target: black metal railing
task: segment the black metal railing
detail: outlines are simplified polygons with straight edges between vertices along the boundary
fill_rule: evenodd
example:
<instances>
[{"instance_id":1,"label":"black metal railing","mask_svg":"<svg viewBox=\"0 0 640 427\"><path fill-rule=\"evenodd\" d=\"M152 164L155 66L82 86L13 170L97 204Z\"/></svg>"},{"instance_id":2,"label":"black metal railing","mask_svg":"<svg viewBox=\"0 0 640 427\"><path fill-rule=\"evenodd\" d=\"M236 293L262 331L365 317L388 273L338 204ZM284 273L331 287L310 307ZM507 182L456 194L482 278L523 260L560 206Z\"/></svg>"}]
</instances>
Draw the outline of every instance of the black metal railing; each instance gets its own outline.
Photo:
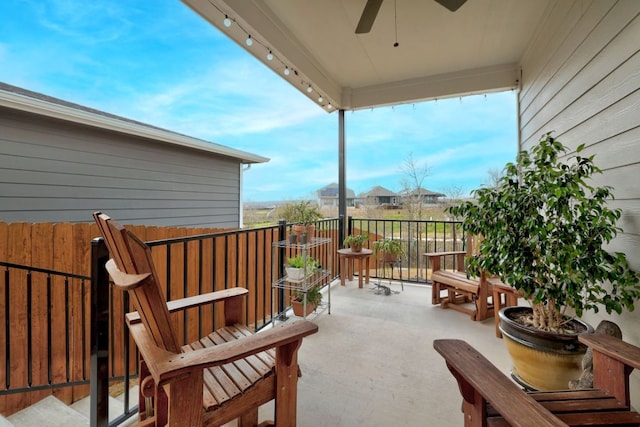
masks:
<instances>
[{"instance_id":1,"label":"black metal railing","mask_svg":"<svg viewBox=\"0 0 640 427\"><path fill-rule=\"evenodd\" d=\"M90 294L90 277L46 269L4 262L0 262L0 287L3 300L0 312L4 323L2 350L2 360L4 364L4 386L0 391L0 395L30 392L89 384L88 345L86 339L90 332L89 307L87 299ZM56 355L62 354L66 363L53 363L60 359ZM64 297L53 298L54 293ZM79 356L74 359L72 352Z\"/></svg>"},{"instance_id":2,"label":"black metal railing","mask_svg":"<svg viewBox=\"0 0 640 427\"><path fill-rule=\"evenodd\" d=\"M371 248L376 240L386 238L398 239L401 243L405 254L402 260L402 267L407 273L403 280L418 283L428 283L427 272L429 268L428 259L424 254L428 252L438 252L458 250L464 250L464 236L461 223L456 221L420 220L370 219L353 218L349 217L347 234L369 234L370 238L366 243L365 247ZM386 274L382 263L375 263L375 271L371 273L373 277L378 277ZM455 268L455 257L447 257L444 264L445 268Z\"/></svg>"},{"instance_id":3,"label":"black metal railing","mask_svg":"<svg viewBox=\"0 0 640 427\"><path fill-rule=\"evenodd\" d=\"M137 406L129 404L130 381L137 376L136 349L128 336L123 313L133 310L125 294L113 290L104 266L109 254L100 238L92 241L92 271L90 277L8 263L0 261L0 288L4 310L0 310L3 319L5 386L0 395L90 384L92 426L119 425L137 412ZM242 286L248 289L246 321L257 330L269 325L283 309L286 299L272 293L273 277L281 277L281 269L288 253L281 248L273 251L273 243L286 238L289 224L282 222L275 226L146 242L151 248L158 273L165 282L167 300L234 286ZM332 274L327 279L328 284L339 275L336 249L340 248L345 235L357 232L370 233L369 248L379 238L398 238L405 246L406 258L402 267L410 272L403 280L426 284L428 264L424 252L462 249L463 239L460 223L444 221L379 220L373 219L333 218L316 223L317 235L332 238L332 245L313 254L323 266L331 266ZM190 335L204 333L205 323L216 317L214 313L201 311L195 314L184 313L179 321L179 339L186 343L193 340ZM123 381L124 398L122 414L109 423L107 414L109 384L114 381ZM36 356L32 344L45 335L47 342L46 356ZM46 381L37 382L33 375L37 362L41 378L43 359L48 369ZM46 312L35 324L34 313ZM372 277L383 273L376 264ZM61 289L63 297L53 297L52 288L59 294ZM64 352L64 362L60 363L59 353ZM58 373L53 369L54 359L58 368ZM20 341L17 337L21 332L24 336ZM24 377L18 382L18 373Z\"/></svg>"}]
</instances>

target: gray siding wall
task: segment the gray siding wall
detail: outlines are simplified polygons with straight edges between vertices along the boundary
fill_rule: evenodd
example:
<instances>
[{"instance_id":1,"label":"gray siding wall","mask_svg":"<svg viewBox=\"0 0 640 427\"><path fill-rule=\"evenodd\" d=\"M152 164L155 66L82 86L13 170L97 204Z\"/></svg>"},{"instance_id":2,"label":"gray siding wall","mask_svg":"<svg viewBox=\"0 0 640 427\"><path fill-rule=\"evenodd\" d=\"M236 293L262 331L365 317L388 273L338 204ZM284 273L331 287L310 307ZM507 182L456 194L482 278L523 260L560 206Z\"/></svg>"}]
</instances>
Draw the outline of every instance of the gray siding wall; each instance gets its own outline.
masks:
<instances>
[{"instance_id":1,"label":"gray siding wall","mask_svg":"<svg viewBox=\"0 0 640 427\"><path fill-rule=\"evenodd\" d=\"M0 222L89 222L93 211L101 210L124 224L141 224L163 226L216 227L239 227L240 193L240 161L205 152L52 119L11 110L0 109Z\"/></svg>"},{"instance_id":2,"label":"gray siding wall","mask_svg":"<svg viewBox=\"0 0 640 427\"><path fill-rule=\"evenodd\" d=\"M614 186L616 199L610 205L623 209L623 216L618 225L624 229L609 249L626 253L635 269L640 270L640 116L640 0L615 1L603 0L577 1L558 1L550 12L536 39L522 61L522 88L519 96L521 141L523 148L530 148L545 132L554 131L554 136L574 150L579 144L586 144L585 154L596 154L595 161L604 171L593 184ZM621 325L626 340L640 346L640 300L635 312L609 316L604 312L588 315L584 318L595 326L604 317ZM640 407L640 376L634 372L634 407Z\"/></svg>"}]
</instances>

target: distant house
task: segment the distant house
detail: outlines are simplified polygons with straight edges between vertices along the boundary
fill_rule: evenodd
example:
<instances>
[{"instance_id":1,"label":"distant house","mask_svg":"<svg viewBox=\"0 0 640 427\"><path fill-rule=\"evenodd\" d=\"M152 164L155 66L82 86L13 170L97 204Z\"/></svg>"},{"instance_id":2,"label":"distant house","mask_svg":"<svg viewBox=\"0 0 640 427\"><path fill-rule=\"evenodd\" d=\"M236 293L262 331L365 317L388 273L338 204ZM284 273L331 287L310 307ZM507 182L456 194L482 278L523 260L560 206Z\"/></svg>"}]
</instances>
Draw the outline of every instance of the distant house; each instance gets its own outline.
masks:
<instances>
[{"instance_id":1,"label":"distant house","mask_svg":"<svg viewBox=\"0 0 640 427\"><path fill-rule=\"evenodd\" d=\"M389 206L387 207L399 206L401 202L401 198L398 194L387 189L381 186L376 186L367 192L360 194L359 198L361 202L366 205L375 206Z\"/></svg>"},{"instance_id":2,"label":"distant house","mask_svg":"<svg viewBox=\"0 0 640 427\"><path fill-rule=\"evenodd\" d=\"M337 183L332 183L318 190L317 191L318 207L338 207L338 198L339 188ZM346 207L353 207L355 204L355 194L353 190L346 188Z\"/></svg>"},{"instance_id":3,"label":"distant house","mask_svg":"<svg viewBox=\"0 0 640 427\"><path fill-rule=\"evenodd\" d=\"M90 222L92 212L99 210L111 215L121 223L172 226L237 228L241 223L242 208L241 197L243 165L269 161L263 157L180 134L5 84L0 83L0 222Z\"/></svg>"},{"instance_id":4,"label":"distant house","mask_svg":"<svg viewBox=\"0 0 640 427\"><path fill-rule=\"evenodd\" d=\"M402 192L401 196L403 200L407 200L413 202L420 202L423 204L434 204L438 203L438 199L447 195L440 193L434 192L423 188L419 188L414 190Z\"/></svg>"}]
</instances>

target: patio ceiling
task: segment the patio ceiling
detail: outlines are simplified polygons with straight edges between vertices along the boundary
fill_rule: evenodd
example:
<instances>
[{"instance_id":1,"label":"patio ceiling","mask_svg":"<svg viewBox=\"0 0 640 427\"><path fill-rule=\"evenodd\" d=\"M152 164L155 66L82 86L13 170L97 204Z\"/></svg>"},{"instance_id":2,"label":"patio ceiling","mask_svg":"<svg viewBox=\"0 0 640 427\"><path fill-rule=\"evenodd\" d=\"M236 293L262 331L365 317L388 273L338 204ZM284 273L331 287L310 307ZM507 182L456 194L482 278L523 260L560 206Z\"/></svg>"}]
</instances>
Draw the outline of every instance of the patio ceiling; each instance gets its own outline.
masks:
<instances>
[{"instance_id":1,"label":"patio ceiling","mask_svg":"<svg viewBox=\"0 0 640 427\"><path fill-rule=\"evenodd\" d=\"M367 0L181 0L208 21L326 110L344 109L348 110L511 89L518 86L519 63L542 21L556 0L468 0L457 12L452 12L433 0L383 0L371 31L365 34L354 33ZM230 27L224 25L225 17L229 17ZM245 44L249 35L253 46ZM273 58L266 59L270 51Z\"/></svg>"}]
</instances>

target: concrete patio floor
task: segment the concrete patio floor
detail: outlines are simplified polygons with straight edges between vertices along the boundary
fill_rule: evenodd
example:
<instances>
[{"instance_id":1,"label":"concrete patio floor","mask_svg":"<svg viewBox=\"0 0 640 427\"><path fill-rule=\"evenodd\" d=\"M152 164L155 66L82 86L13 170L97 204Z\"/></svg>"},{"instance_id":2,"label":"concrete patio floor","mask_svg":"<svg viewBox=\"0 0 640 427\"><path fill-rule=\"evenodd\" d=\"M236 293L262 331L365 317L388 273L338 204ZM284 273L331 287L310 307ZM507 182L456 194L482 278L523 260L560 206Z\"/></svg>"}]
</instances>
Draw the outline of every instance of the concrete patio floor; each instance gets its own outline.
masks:
<instances>
[{"instance_id":1,"label":"concrete patio floor","mask_svg":"<svg viewBox=\"0 0 640 427\"><path fill-rule=\"evenodd\" d=\"M318 324L320 332L305 339L299 352L299 363L303 374L298 383L298 426L462 426L461 397L456 383L441 357L433 348L433 339L454 338L465 340L475 347L508 376L510 361L502 340L495 337L493 318L482 322L471 321L467 315L453 310L444 310L431 305L431 287L423 285L404 285L404 292L397 283L391 285L392 289L400 292L385 296L374 293L372 284L359 289L356 281L347 282L343 288L338 282L332 284L331 315L326 312L310 319ZM261 408L260 419L273 419L273 407L270 403Z\"/></svg>"},{"instance_id":2,"label":"concrete patio floor","mask_svg":"<svg viewBox=\"0 0 640 427\"><path fill-rule=\"evenodd\" d=\"M357 279L341 287L338 279L331 286L331 315L327 311L307 317L319 326L319 332L304 339L298 354L302 375L298 383L298 427L409 426L443 427L464 425L461 409L462 399L455 380L448 370L442 358L433 348L433 339L452 338L466 340L508 376L510 368L509 357L501 339L496 338L493 318L480 322L471 321L468 316L460 312L431 305L431 286L406 284L402 292L399 283L391 283L392 295L375 294L374 279L360 290ZM273 420L273 402L260 407L260 421ZM233 421L223 427L234 427L238 424ZM135 418L123 425L135 425ZM292 315L291 322L299 319ZM324 290L324 303L328 299Z\"/></svg>"}]
</instances>

